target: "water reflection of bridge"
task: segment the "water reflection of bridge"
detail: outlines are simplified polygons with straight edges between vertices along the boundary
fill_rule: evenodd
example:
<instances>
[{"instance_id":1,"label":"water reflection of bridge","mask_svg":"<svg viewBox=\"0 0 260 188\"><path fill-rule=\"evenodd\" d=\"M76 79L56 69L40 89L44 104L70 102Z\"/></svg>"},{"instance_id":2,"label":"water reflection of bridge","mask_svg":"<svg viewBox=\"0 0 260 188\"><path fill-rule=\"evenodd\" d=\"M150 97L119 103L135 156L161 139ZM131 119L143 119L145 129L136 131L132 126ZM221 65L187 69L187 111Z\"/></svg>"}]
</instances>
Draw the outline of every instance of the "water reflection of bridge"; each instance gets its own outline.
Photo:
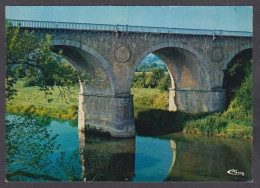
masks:
<instances>
[{"instance_id":1,"label":"water reflection of bridge","mask_svg":"<svg viewBox=\"0 0 260 188\"><path fill-rule=\"evenodd\" d=\"M251 158L252 150L249 149L250 142L243 141L235 139L222 138L214 137L210 137L194 135L183 135L175 137L175 141L170 140L171 144L171 148L173 152L173 161L167 177L166 177L164 181L249 181L252 177L252 172L250 167L252 167L252 162ZM226 171L233 168L239 169L245 173L247 177L230 176Z\"/></svg>"},{"instance_id":2,"label":"water reflection of bridge","mask_svg":"<svg viewBox=\"0 0 260 188\"><path fill-rule=\"evenodd\" d=\"M83 169L82 175L83 181L131 181L134 176L135 164L135 139L133 138L120 140L103 138L90 136L86 137L84 132L79 131L80 147L81 155L82 171Z\"/></svg>"},{"instance_id":3,"label":"water reflection of bridge","mask_svg":"<svg viewBox=\"0 0 260 188\"><path fill-rule=\"evenodd\" d=\"M145 145L141 147L139 145L136 151L136 143L140 144L140 136L137 140L133 139L107 139L105 138L85 136L85 133L80 131L79 134L82 166L84 181L171 181L229 181L233 178L226 174L226 170L236 167L246 173L247 177L234 177L234 180L248 180L253 175L249 168L252 163L247 160L250 153L248 150L248 143L242 143L237 140L232 140L216 138L207 138L209 137L198 138L194 136L170 138L159 140L170 144L164 145L160 144L153 147ZM140 154L140 148L146 154L142 156ZM147 144L150 140L144 137L146 141L144 144ZM149 156L158 153L157 159L153 156ZM163 166L163 168L157 170L158 166ZM167 170L161 174L162 169ZM157 160L159 156L163 160ZM235 159L230 156L236 156ZM240 148L236 146L240 144ZM168 154L164 153L168 150ZM173 155L169 155L171 151Z\"/></svg>"},{"instance_id":4,"label":"water reflection of bridge","mask_svg":"<svg viewBox=\"0 0 260 188\"><path fill-rule=\"evenodd\" d=\"M157 163L158 161L150 156L154 161L150 161L149 166L140 166L140 162L143 164L146 161L142 161L143 157L139 152L147 152L143 147L142 151L138 151L142 148L138 147L139 148L136 152L136 138L126 139L118 139L99 137L89 136L91 135L86 136L84 132L79 131L79 138L80 148L81 154L82 172L83 181L139 181L144 179L148 181L156 181L152 178L157 175L152 173L144 174L146 170L155 169L156 165L160 165L164 161L169 161L165 164L169 164L169 168L172 160L171 170L174 164L176 153L173 147L177 148L175 142L171 139L169 145L165 145L164 149L168 150L170 144L173 150L173 158L163 158L164 157L161 153L162 160ZM167 176L167 170L166 168L163 173L161 172L159 176L161 176L156 178L161 181ZM149 157L154 151L149 151L151 152L145 153ZM139 160L138 164L139 166L136 166L136 160ZM133 179L137 176L135 175L143 177L137 177L137 180ZM154 150L159 150L155 146ZM136 158L136 154L140 158ZM162 174L165 174L162 178Z\"/></svg>"}]
</instances>

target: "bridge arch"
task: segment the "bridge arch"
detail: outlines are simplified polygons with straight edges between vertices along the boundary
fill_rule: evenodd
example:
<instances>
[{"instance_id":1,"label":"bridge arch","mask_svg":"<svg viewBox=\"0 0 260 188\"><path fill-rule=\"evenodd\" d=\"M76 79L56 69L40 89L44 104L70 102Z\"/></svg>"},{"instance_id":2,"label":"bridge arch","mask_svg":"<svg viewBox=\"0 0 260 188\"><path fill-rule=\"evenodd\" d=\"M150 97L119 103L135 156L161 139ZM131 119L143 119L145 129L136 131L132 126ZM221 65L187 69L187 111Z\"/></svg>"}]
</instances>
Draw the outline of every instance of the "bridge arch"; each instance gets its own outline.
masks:
<instances>
[{"instance_id":1,"label":"bridge arch","mask_svg":"<svg viewBox=\"0 0 260 188\"><path fill-rule=\"evenodd\" d=\"M157 51L161 49L168 48L173 48L185 50L193 55L198 59L205 74L206 79L206 83L207 87L208 90L212 88L212 80L213 80L210 68L208 64L202 56L194 49L184 44L175 42L169 42L167 43L162 43L151 47L143 52L136 60L132 68L127 82L126 91L128 91L130 92L131 87L131 83L134 73L136 70L140 62L149 54ZM170 77L171 75L171 80L175 82L176 81L174 77L173 76L171 71L169 71ZM168 69L169 70L169 67L165 64Z\"/></svg>"},{"instance_id":2,"label":"bridge arch","mask_svg":"<svg viewBox=\"0 0 260 188\"><path fill-rule=\"evenodd\" d=\"M93 58L97 60L97 61L100 65L105 71L106 72L109 79L112 92L113 96L114 95L118 93L118 85L113 71L111 67L107 61L102 56L102 55L93 49L79 42L71 40L51 40L51 46L57 46L74 49L76 51L80 50L81 51L87 54L90 54ZM68 57L65 58L69 60L69 62L73 65L71 66L75 66L76 63L75 62L72 58ZM66 54L64 55L66 56Z\"/></svg>"},{"instance_id":3,"label":"bridge arch","mask_svg":"<svg viewBox=\"0 0 260 188\"><path fill-rule=\"evenodd\" d=\"M223 86L224 78L224 72L227 68L228 64L230 63L233 58L241 52L245 50L252 49L253 47L253 45L252 44L249 44L241 46L233 51L228 57L224 63L221 73L220 77L220 81L219 85L222 86Z\"/></svg>"}]
</instances>

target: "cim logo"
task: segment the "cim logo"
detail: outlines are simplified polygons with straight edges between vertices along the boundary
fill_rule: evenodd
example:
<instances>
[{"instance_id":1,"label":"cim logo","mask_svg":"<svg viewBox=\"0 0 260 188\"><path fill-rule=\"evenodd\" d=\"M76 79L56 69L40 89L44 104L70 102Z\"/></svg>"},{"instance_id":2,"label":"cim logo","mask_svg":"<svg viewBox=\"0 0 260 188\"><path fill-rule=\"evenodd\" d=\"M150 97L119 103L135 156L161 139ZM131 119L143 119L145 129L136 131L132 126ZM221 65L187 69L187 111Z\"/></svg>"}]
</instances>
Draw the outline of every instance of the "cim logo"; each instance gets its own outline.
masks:
<instances>
[{"instance_id":1,"label":"cim logo","mask_svg":"<svg viewBox=\"0 0 260 188\"><path fill-rule=\"evenodd\" d=\"M244 176L244 172L238 172L238 170L232 169L231 169L227 171L228 174L233 175L239 175Z\"/></svg>"}]
</instances>

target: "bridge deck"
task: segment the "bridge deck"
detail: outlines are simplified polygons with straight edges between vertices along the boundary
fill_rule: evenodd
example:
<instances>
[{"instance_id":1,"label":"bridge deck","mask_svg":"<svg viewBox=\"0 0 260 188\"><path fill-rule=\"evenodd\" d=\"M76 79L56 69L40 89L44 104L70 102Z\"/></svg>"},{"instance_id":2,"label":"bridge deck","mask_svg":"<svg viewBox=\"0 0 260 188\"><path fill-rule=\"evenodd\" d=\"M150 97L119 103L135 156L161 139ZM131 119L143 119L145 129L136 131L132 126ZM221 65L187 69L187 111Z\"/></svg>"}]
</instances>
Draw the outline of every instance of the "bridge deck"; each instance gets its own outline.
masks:
<instances>
[{"instance_id":1,"label":"bridge deck","mask_svg":"<svg viewBox=\"0 0 260 188\"><path fill-rule=\"evenodd\" d=\"M111 31L137 32L161 33L180 34L204 35L209 35L232 36L236 36L253 37L253 32L239 31L218 30L200 29L193 29L179 28L157 27L140 26L120 25L101 24L81 23L60 22L42 21L24 20L20 20L6 19L6 23L10 23L12 27L13 26L17 26L31 28L41 28L62 29L85 30Z\"/></svg>"}]
</instances>

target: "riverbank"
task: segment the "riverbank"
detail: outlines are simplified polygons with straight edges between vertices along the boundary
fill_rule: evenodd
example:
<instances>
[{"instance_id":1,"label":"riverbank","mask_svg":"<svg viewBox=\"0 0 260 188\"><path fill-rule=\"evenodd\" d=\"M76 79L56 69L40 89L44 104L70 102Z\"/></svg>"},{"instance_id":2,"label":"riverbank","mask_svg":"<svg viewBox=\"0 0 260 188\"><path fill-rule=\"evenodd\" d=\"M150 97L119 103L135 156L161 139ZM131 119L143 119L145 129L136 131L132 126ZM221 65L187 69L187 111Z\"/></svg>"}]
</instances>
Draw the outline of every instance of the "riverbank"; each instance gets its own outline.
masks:
<instances>
[{"instance_id":1,"label":"riverbank","mask_svg":"<svg viewBox=\"0 0 260 188\"><path fill-rule=\"evenodd\" d=\"M59 89L56 87L53 88L51 96L46 96L43 91L39 91L38 87L36 86L25 87L24 84L27 80L21 80L13 87L18 91L16 96L10 101L6 102L6 113L27 114L31 114L43 116L47 116L56 118L69 119L77 119L78 109L78 90L72 90L70 98L66 100L61 99ZM48 102L51 97L52 101Z\"/></svg>"},{"instance_id":2,"label":"riverbank","mask_svg":"<svg viewBox=\"0 0 260 188\"><path fill-rule=\"evenodd\" d=\"M216 112L214 113L210 113L192 114L181 112L172 112L164 110L155 109L153 110L144 111L139 113L136 119L136 130L139 135L151 136L155 136L167 134L175 132L182 132L188 134L210 135L217 136L221 136L230 138L253 139L253 130L252 121L243 120L235 119L229 119L225 117L225 113Z\"/></svg>"}]
</instances>

